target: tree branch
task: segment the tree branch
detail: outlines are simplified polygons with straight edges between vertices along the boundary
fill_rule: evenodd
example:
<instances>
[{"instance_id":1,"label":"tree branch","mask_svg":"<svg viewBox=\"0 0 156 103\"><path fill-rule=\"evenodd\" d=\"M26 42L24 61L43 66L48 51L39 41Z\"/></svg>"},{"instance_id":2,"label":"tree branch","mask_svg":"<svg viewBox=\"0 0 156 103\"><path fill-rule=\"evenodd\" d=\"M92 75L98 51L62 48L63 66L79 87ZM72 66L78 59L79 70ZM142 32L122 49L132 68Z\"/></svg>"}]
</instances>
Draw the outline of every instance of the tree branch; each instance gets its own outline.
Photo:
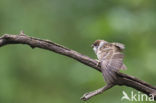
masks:
<instances>
[{"instance_id":1,"label":"tree branch","mask_svg":"<svg viewBox=\"0 0 156 103\"><path fill-rule=\"evenodd\" d=\"M109 89L113 87L115 85L111 84L107 84L107 85L94 91L87 93L86 93L81 97L82 98L80 99L85 101L96 95L100 94Z\"/></svg>"},{"instance_id":2,"label":"tree branch","mask_svg":"<svg viewBox=\"0 0 156 103\"><path fill-rule=\"evenodd\" d=\"M37 47L40 48L52 51L59 54L67 56L76 60L97 70L101 72L101 68L96 66L97 62L97 61L90 58L75 51L67 48L58 44L52 42L48 40L44 40L32 37L25 35L22 31L19 35L5 34L4 35L0 37L0 47L10 44L26 44L33 48ZM95 92L91 92L87 94L86 94L81 98L84 100L86 100L93 96L103 92L104 91L111 88L116 85L122 86L122 85L126 86L131 87L148 95L149 97L152 94L154 94L155 101L156 99L156 87L149 84L132 76L125 74L121 73L117 73L117 75L118 79L117 79L116 83L110 86L106 85L105 87L99 89Z\"/></svg>"}]
</instances>

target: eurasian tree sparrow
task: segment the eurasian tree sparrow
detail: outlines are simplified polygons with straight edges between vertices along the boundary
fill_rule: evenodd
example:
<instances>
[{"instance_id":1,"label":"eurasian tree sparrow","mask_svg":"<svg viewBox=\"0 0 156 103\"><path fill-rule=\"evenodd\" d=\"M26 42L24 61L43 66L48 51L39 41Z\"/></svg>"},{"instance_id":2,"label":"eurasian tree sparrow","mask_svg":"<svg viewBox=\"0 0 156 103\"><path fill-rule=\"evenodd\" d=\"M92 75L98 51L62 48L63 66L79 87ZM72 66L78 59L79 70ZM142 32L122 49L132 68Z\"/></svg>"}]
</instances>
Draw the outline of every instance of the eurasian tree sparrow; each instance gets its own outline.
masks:
<instances>
[{"instance_id":1,"label":"eurasian tree sparrow","mask_svg":"<svg viewBox=\"0 0 156 103\"><path fill-rule=\"evenodd\" d=\"M123 44L119 43L110 43L106 41L102 40L96 40L92 45L92 47L97 56L98 60L100 64L101 68L104 78L104 80L105 80L107 84L114 83L117 78L116 76L116 72L119 72L121 68L122 69L126 69L126 67L123 63L123 59L124 57L123 53L121 53L125 48Z\"/></svg>"}]
</instances>

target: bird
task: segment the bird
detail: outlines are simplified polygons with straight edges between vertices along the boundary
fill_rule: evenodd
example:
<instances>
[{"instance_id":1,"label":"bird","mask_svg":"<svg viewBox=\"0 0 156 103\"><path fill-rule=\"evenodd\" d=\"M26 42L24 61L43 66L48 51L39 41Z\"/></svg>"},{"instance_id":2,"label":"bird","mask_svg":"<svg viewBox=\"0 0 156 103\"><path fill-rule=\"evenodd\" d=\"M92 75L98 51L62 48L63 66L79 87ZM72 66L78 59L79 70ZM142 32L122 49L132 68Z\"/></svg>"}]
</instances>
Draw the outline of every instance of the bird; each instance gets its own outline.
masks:
<instances>
[{"instance_id":1,"label":"bird","mask_svg":"<svg viewBox=\"0 0 156 103\"><path fill-rule=\"evenodd\" d=\"M115 83L116 79L117 81L117 75L115 74L121 70L123 70L127 69L127 68L123 62L124 54L122 52L125 48L124 44L115 42L111 43L104 40L96 40L92 45L93 50L97 56L98 60L97 58L98 63L97 66L98 64L101 68L102 73L105 81L107 84L111 84Z\"/></svg>"}]
</instances>

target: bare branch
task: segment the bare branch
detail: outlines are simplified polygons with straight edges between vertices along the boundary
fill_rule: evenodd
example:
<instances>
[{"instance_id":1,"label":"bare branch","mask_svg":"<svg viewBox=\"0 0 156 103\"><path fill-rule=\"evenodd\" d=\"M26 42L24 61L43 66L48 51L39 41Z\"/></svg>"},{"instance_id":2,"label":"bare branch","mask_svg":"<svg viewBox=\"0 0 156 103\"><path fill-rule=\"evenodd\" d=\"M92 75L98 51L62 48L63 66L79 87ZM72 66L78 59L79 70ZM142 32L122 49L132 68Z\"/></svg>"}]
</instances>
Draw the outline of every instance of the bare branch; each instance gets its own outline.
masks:
<instances>
[{"instance_id":1,"label":"bare branch","mask_svg":"<svg viewBox=\"0 0 156 103\"><path fill-rule=\"evenodd\" d=\"M110 85L107 85L94 91L87 93L86 93L81 97L82 98L80 99L85 101L96 95L100 94L109 89L113 87L115 85L111 84L108 84Z\"/></svg>"},{"instance_id":2,"label":"bare branch","mask_svg":"<svg viewBox=\"0 0 156 103\"><path fill-rule=\"evenodd\" d=\"M33 48L37 47L40 48L52 51L59 54L67 56L76 60L97 70L101 72L101 68L99 67L97 67L97 61L90 58L75 51L67 48L58 44L52 42L48 40L44 40L32 37L26 35L22 32L18 35L14 35L4 34L4 35L0 37L0 47L10 44L26 44ZM132 76L125 74L121 73L117 73L118 78L115 84L114 85L107 88L107 86L102 88L98 89L98 91L89 93L89 96L85 95L84 98L86 98L86 100L93 96L102 92L106 89L105 88L109 89L115 85L119 85L122 86L122 85L126 86L131 87L148 95L149 97L151 93L152 94L156 94L156 87L149 84ZM155 99L156 101L156 95L154 95Z\"/></svg>"}]
</instances>

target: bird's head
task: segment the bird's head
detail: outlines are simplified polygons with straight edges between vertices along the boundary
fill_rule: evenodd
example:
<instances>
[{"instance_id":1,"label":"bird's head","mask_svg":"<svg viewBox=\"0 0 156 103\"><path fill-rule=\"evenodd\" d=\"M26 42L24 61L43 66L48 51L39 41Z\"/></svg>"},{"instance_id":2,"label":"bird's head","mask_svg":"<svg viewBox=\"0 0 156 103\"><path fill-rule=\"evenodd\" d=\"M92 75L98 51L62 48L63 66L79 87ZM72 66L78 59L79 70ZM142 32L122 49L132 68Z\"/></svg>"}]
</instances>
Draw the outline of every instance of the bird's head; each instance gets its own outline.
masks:
<instances>
[{"instance_id":1,"label":"bird's head","mask_svg":"<svg viewBox=\"0 0 156 103\"><path fill-rule=\"evenodd\" d=\"M96 54L99 49L100 48L105 46L108 42L103 40L96 40L91 46Z\"/></svg>"}]
</instances>

